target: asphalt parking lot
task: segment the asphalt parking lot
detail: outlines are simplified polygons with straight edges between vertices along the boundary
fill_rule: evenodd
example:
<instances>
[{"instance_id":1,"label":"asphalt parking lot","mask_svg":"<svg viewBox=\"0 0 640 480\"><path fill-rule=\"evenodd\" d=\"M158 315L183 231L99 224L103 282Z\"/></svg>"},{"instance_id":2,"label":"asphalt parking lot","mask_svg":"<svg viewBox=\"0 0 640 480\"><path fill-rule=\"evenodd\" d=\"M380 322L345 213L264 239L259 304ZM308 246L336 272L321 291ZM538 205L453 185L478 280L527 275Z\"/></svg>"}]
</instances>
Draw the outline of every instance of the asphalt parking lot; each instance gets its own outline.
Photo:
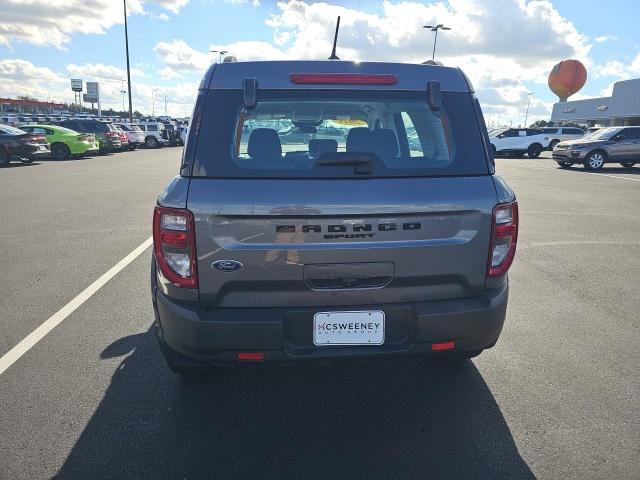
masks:
<instances>
[{"instance_id":1,"label":"asphalt parking lot","mask_svg":"<svg viewBox=\"0 0 640 480\"><path fill-rule=\"evenodd\" d=\"M0 374L0 479L71 478L317 478L321 479L508 478L640 478L640 294L640 169L607 167L600 173L585 173L580 167L562 171L549 159L498 159L498 171L518 193L521 223L517 256L510 274L511 296L504 332L496 347L458 369L409 360L330 367L225 370L194 384L178 381L164 364L152 335L153 316L148 284L150 249L142 245L149 239L152 207L161 188L177 171L180 149L166 148L62 162L46 161L0 168L0 241L2 257L0 283L0 358L125 257L130 260L62 321ZM127 256L142 244L141 255Z\"/></svg>"}]
</instances>

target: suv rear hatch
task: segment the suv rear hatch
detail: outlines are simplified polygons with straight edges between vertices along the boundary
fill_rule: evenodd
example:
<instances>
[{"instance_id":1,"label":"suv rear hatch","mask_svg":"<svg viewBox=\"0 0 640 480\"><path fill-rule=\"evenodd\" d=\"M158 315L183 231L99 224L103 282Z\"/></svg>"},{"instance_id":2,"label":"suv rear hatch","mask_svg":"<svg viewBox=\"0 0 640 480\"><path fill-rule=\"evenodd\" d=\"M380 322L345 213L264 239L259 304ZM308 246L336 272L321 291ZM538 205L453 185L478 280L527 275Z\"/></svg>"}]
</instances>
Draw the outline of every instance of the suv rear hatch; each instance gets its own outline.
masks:
<instances>
[{"instance_id":1,"label":"suv rear hatch","mask_svg":"<svg viewBox=\"0 0 640 480\"><path fill-rule=\"evenodd\" d=\"M387 89L362 87L340 90L306 89L258 90L256 108L242 108L246 101L242 89L202 90L194 116L194 133L198 144L188 143L183 170L191 170L187 207L194 215L200 302L206 306L239 307L363 305L474 297L484 289L491 232L492 210L497 202L472 93L443 91L440 109L429 106L425 92L396 91L392 85Z\"/></svg>"}]
</instances>

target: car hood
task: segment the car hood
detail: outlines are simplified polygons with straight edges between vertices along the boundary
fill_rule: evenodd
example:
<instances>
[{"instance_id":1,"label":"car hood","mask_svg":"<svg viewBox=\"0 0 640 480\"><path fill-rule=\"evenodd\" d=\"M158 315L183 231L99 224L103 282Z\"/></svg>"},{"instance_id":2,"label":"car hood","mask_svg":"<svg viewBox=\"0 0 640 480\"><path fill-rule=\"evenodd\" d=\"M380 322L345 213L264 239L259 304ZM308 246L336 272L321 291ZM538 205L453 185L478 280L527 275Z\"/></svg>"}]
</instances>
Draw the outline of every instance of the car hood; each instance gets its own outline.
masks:
<instances>
[{"instance_id":1,"label":"car hood","mask_svg":"<svg viewBox=\"0 0 640 480\"><path fill-rule=\"evenodd\" d=\"M558 143L557 146L568 147L577 147L589 144L598 144L603 143L607 140L595 139L576 139L578 140L563 141Z\"/></svg>"}]
</instances>

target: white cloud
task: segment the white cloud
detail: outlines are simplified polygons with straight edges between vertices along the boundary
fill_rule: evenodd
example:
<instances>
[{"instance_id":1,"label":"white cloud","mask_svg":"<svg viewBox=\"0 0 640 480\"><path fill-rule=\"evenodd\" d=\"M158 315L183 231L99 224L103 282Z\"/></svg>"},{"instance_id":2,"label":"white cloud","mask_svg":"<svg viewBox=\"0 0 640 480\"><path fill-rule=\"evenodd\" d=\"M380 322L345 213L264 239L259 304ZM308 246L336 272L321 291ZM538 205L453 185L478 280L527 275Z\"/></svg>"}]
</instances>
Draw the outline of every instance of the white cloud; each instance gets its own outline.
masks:
<instances>
[{"instance_id":1,"label":"white cloud","mask_svg":"<svg viewBox=\"0 0 640 480\"><path fill-rule=\"evenodd\" d=\"M52 46L63 49L73 34L103 34L114 25L123 23L123 3L115 0L1 0L0 5L0 44L9 46L14 42L26 42L41 46ZM177 13L187 4L189 0L128 0L128 14L147 14L144 7L151 2L172 13Z\"/></svg>"},{"instance_id":2,"label":"white cloud","mask_svg":"<svg viewBox=\"0 0 640 480\"><path fill-rule=\"evenodd\" d=\"M95 64L67 64L64 72L55 72L49 68L41 67L22 59L0 60L0 97L14 98L18 96L26 96L42 99L50 99L54 102L73 102L73 94L70 89L70 76L77 76L87 81L99 81L102 108L122 109L122 90L127 89L126 77L126 71L113 65ZM150 115L152 111L152 97L156 99L156 113L164 112L164 94L167 94L169 114L180 116L189 115L197 93L197 82L182 81L171 86L163 86L149 80L150 76L138 69L132 69L132 92L134 109ZM154 89L158 90L155 95L152 93Z\"/></svg>"},{"instance_id":3,"label":"white cloud","mask_svg":"<svg viewBox=\"0 0 640 480\"><path fill-rule=\"evenodd\" d=\"M212 62L212 55L207 52L201 52L192 48L183 39L175 39L169 42L160 42L154 48L155 53L160 57L165 65L175 70L179 73L182 71L204 71Z\"/></svg>"},{"instance_id":4,"label":"white cloud","mask_svg":"<svg viewBox=\"0 0 640 480\"><path fill-rule=\"evenodd\" d=\"M158 14L150 13L150 18L157 20L164 21L168 21L170 18L167 14L163 13Z\"/></svg>"},{"instance_id":5,"label":"white cloud","mask_svg":"<svg viewBox=\"0 0 640 480\"><path fill-rule=\"evenodd\" d=\"M603 43L612 40L617 40L618 38L617 36L611 35L603 35L599 36L596 36L594 39L596 43Z\"/></svg>"},{"instance_id":6,"label":"white cloud","mask_svg":"<svg viewBox=\"0 0 640 480\"><path fill-rule=\"evenodd\" d=\"M226 0L230 3L234 5L242 5L249 4L255 8L259 7L261 4L260 0Z\"/></svg>"},{"instance_id":7,"label":"white cloud","mask_svg":"<svg viewBox=\"0 0 640 480\"><path fill-rule=\"evenodd\" d=\"M273 42L244 41L227 44L211 45L210 49L227 50L239 60L326 59L331 52L336 16L342 16L337 53L344 60L398 61L419 63L430 57L434 34L422 27L433 22L443 23L453 29L439 33L436 57L446 65L460 66L470 77L484 106L508 115L517 115L525 106L528 91L525 83L538 85L546 91L547 76L554 64L563 59L574 58L581 60L588 68L591 64L588 40L546 0L531 1L517 0L510 1L450 0L448 4L405 1L399 3L383 2L381 14L371 13L344 6L295 0L277 2L278 12L265 21L274 31ZM155 50L163 63L177 72L184 70L203 72L216 57L194 49L181 39L158 44ZM551 104L533 99L530 110L533 115L550 115Z\"/></svg>"},{"instance_id":8,"label":"white cloud","mask_svg":"<svg viewBox=\"0 0 640 480\"><path fill-rule=\"evenodd\" d=\"M181 74L169 67L160 68L157 72L163 80L168 80L183 79L184 75Z\"/></svg>"},{"instance_id":9,"label":"white cloud","mask_svg":"<svg viewBox=\"0 0 640 480\"><path fill-rule=\"evenodd\" d=\"M610 77L614 77L620 80L636 77L640 75L640 51L633 60L628 65L618 60L609 60L603 65L595 66L593 70L597 78Z\"/></svg>"}]
</instances>

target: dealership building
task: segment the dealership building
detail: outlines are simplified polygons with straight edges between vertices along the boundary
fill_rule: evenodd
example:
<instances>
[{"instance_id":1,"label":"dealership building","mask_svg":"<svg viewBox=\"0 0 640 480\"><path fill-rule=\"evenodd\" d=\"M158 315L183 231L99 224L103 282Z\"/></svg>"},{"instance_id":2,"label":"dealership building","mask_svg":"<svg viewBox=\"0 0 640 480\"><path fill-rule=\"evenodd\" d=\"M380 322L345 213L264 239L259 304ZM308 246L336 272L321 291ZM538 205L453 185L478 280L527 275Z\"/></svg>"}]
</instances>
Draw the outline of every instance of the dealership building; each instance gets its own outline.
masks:
<instances>
[{"instance_id":1,"label":"dealership building","mask_svg":"<svg viewBox=\"0 0 640 480\"><path fill-rule=\"evenodd\" d=\"M625 126L640 125L640 78L615 82L611 97L604 97L581 100L554 103L551 120L555 125L567 122L582 124L588 126Z\"/></svg>"}]
</instances>

